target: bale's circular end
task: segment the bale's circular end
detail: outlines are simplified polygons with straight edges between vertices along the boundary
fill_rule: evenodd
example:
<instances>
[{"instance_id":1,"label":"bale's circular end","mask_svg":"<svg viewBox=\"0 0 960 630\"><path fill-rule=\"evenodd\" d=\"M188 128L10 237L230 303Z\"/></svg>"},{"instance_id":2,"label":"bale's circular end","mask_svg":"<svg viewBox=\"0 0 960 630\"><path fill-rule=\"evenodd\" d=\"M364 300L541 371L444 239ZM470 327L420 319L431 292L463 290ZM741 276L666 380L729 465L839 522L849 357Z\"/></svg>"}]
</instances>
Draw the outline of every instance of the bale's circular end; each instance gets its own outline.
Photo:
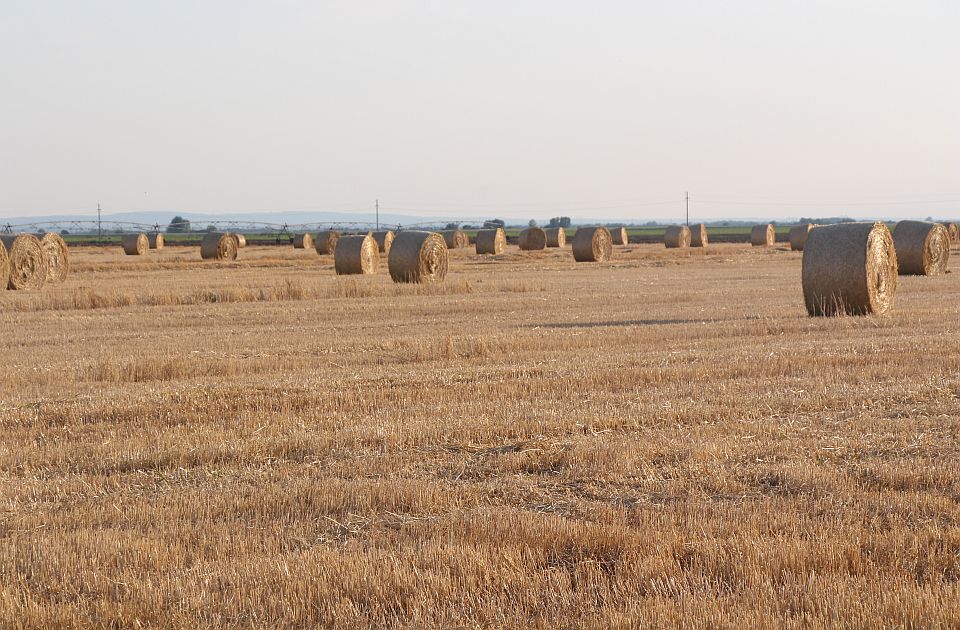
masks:
<instances>
[{"instance_id":1,"label":"bale's circular end","mask_svg":"<svg viewBox=\"0 0 960 630\"><path fill-rule=\"evenodd\" d=\"M608 229L604 227L582 227L577 229L572 240L572 249L575 261L580 262L600 262L608 260L612 257L612 238Z\"/></svg>"},{"instance_id":2,"label":"bale's circular end","mask_svg":"<svg viewBox=\"0 0 960 630\"><path fill-rule=\"evenodd\" d=\"M247 245L247 240L245 235L237 233L232 233L236 240L238 248L245 248Z\"/></svg>"},{"instance_id":3,"label":"bale's circular end","mask_svg":"<svg viewBox=\"0 0 960 630\"><path fill-rule=\"evenodd\" d=\"M566 243L566 238L565 229L562 227L557 227L553 228L549 228L545 229L547 243L547 247L553 248L556 247L564 247Z\"/></svg>"},{"instance_id":4,"label":"bale's circular end","mask_svg":"<svg viewBox=\"0 0 960 630\"><path fill-rule=\"evenodd\" d=\"M376 272L380 260L378 244L371 233L363 235L354 235L344 236L339 239L334 254L334 265L337 275L362 274L372 274Z\"/></svg>"},{"instance_id":5,"label":"bale's circular end","mask_svg":"<svg viewBox=\"0 0 960 630\"><path fill-rule=\"evenodd\" d=\"M450 249L454 249L469 247L469 237L464 231L457 229L453 230L446 230L441 233L449 250Z\"/></svg>"},{"instance_id":6,"label":"bale's circular end","mask_svg":"<svg viewBox=\"0 0 960 630\"><path fill-rule=\"evenodd\" d=\"M158 232L148 234L149 249L163 249L165 245L165 242L163 234Z\"/></svg>"},{"instance_id":7,"label":"bale's circular end","mask_svg":"<svg viewBox=\"0 0 960 630\"><path fill-rule=\"evenodd\" d=\"M53 232L46 232L40 240L47 262L47 282L52 283L64 282L70 270L69 252L66 243L60 235Z\"/></svg>"},{"instance_id":8,"label":"bale's circular end","mask_svg":"<svg viewBox=\"0 0 960 630\"><path fill-rule=\"evenodd\" d=\"M948 230L943 224L917 221L902 221L897 223L893 231L893 238L901 275L940 275L946 272L950 251L950 239Z\"/></svg>"},{"instance_id":9,"label":"bale's circular end","mask_svg":"<svg viewBox=\"0 0 960 630\"><path fill-rule=\"evenodd\" d=\"M8 285L10 274L10 261L5 244L0 239L0 290L7 287Z\"/></svg>"},{"instance_id":10,"label":"bale's circular end","mask_svg":"<svg viewBox=\"0 0 960 630\"><path fill-rule=\"evenodd\" d=\"M803 251L805 246L806 241L810 231L816 226L810 223L804 223L791 228L788 236L791 248L794 251Z\"/></svg>"},{"instance_id":11,"label":"bale's circular end","mask_svg":"<svg viewBox=\"0 0 960 630\"><path fill-rule=\"evenodd\" d=\"M611 234L612 244L617 245L627 245L629 241L628 240L628 233L626 227L617 227L609 230Z\"/></svg>"},{"instance_id":12,"label":"bale's circular end","mask_svg":"<svg viewBox=\"0 0 960 630\"><path fill-rule=\"evenodd\" d=\"M884 223L850 223L816 227L810 230L805 244L802 263L802 282L804 298L808 314L812 316L830 316L843 313L851 315L883 314L893 307L897 286L897 254L890 231Z\"/></svg>"},{"instance_id":13,"label":"bale's circular end","mask_svg":"<svg viewBox=\"0 0 960 630\"><path fill-rule=\"evenodd\" d=\"M9 274L6 287L13 290L37 290L42 288L47 281L48 271L47 257L40 240L31 234L20 234L18 235L6 235L0 238L6 250L9 261Z\"/></svg>"},{"instance_id":14,"label":"bale's circular end","mask_svg":"<svg viewBox=\"0 0 960 630\"><path fill-rule=\"evenodd\" d=\"M121 238L121 245L126 255L144 255L149 248L149 240L146 234L140 233L138 234L124 234Z\"/></svg>"},{"instance_id":15,"label":"bale's circular end","mask_svg":"<svg viewBox=\"0 0 960 630\"><path fill-rule=\"evenodd\" d=\"M955 242L960 241L960 228L956 223L948 222L942 223L947 229L949 237L951 242Z\"/></svg>"},{"instance_id":16,"label":"bale's circular end","mask_svg":"<svg viewBox=\"0 0 960 630\"><path fill-rule=\"evenodd\" d=\"M751 242L752 246L770 246L774 245L776 240L775 229L772 224L754 225L751 231Z\"/></svg>"},{"instance_id":17,"label":"bale's circular end","mask_svg":"<svg viewBox=\"0 0 960 630\"><path fill-rule=\"evenodd\" d=\"M314 242L314 246L317 253L321 255L333 255L340 237L340 233L336 230L326 230L318 232L318 233Z\"/></svg>"},{"instance_id":18,"label":"bale's circular end","mask_svg":"<svg viewBox=\"0 0 960 630\"><path fill-rule=\"evenodd\" d=\"M476 254L501 254L505 248L506 244L506 236L505 231L500 227L495 229L486 229L478 231L476 238Z\"/></svg>"},{"instance_id":19,"label":"bale's circular end","mask_svg":"<svg viewBox=\"0 0 960 630\"><path fill-rule=\"evenodd\" d=\"M404 231L397 234L388 257L389 272L393 281L407 283L430 283L443 281L448 270L448 249L444 239L439 233L415 231Z\"/></svg>"},{"instance_id":20,"label":"bale's circular end","mask_svg":"<svg viewBox=\"0 0 960 630\"><path fill-rule=\"evenodd\" d=\"M314 241L312 235L309 233L302 233L294 235L293 245L295 249L310 249L314 247Z\"/></svg>"},{"instance_id":21,"label":"bale's circular end","mask_svg":"<svg viewBox=\"0 0 960 630\"><path fill-rule=\"evenodd\" d=\"M372 235L378 248L378 252L388 254L396 235L393 231L388 230L386 231L377 231L372 233Z\"/></svg>"},{"instance_id":22,"label":"bale's circular end","mask_svg":"<svg viewBox=\"0 0 960 630\"><path fill-rule=\"evenodd\" d=\"M529 227L520 232L519 237L519 249L527 251L544 250L547 245L547 239L545 231L538 227Z\"/></svg>"},{"instance_id":23,"label":"bale's circular end","mask_svg":"<svg viewBox=\"0 0 960 630\"><path fill-rule=\"evenodd\" d=\"M705 224L702 223L689 226L691 236L690 247L707 247L709 243L708 240L708 232Z\"/></svg>"},{"instance_id":24,"label":"bale's circular end","mask_svg":"<svg viewBox=\"0 0 960 630\"><path fill-rule=\"evenodd\" d=\"M201 258L204 260L236 260L238 253L238 240L233 233L208 232L204 237L201 243Z\"/></svg>"},{"instance_id":25,"label":"bale's circular end","mask_svg":"<svg viewBox=\"0 0 960 630\"><path fill-rule=\"evenodd\" d=\"M667 227L664 237L664 243L667 248L685 248L690 246L692 241L692 234L690 229L684 225L676 225Z\"/></svg>"}]
</instances>

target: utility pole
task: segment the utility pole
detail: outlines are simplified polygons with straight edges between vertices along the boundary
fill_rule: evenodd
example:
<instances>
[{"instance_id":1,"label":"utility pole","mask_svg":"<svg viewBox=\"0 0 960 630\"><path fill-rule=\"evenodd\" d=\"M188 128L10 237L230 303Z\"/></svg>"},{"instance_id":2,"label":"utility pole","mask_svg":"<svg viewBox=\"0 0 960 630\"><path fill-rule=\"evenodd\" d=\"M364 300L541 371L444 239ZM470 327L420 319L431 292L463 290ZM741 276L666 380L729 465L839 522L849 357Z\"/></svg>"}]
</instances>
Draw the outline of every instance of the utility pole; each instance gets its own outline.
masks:
<instances>
[{"instance_id":1,"label":"utility pole","mask_svg":"<svg viewBox=\"0 0 960 630\"><path fill-rule=\"evenodd\" d=\"M689 228L689 195L688 191L685 195L686 217L686 224Z\"/></svg>"},{"instance_id":2,"label":"utility pole","mask_svg":"<svg viewBox=\"0 0 960 630\"><path fill-rule=\"evenodd\" d=\"M377 199L375 203L376 211L376 230L379 231L379 200Z\"/></svg>"},{"instance_id":3,"label":"utility pole","mask_svg":"<svg viewBox=\"0 0 960 630\"><path fill-rule=\"evenodd\" d=\"M98 202L98 240L97 238L98 245L102 244L102 234L101 211L101 206Z\"/></svg>"}]
</instances>

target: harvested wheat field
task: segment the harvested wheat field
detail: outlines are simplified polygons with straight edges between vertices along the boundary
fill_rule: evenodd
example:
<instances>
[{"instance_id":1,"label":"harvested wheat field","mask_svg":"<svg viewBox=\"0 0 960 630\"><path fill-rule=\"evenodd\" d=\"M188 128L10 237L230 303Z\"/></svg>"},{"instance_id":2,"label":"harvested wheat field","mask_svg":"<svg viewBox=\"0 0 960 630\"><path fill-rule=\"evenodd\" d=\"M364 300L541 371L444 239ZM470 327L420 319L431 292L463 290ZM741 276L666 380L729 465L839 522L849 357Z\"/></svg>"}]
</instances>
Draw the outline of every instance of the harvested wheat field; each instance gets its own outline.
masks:
<instances>
[{"instance_id":1,"label":"harvested wheat field","mask_svg":"<svg viewBox=\"0 0 960 630\"><path fill-rule=\"evenodd\" d=\"M288 247L247 246L242 260L205 265L195 250L168 245L143 257L124 256L121 248L71 248L71 276L39 293L0 292L0 337L0 628L97 627L283 628L442 627L956 627L960 622L960 280L953 255L949 275L900 278L895 308L883 316L808 317L801 284L801 254L784 246L710 245L704 249L667 250L661 245L625 245L606 263L576 264L567 245L531 257L512 245L493 257L450 248L447 278L441 284L394 284L385 263L372 275L337 277L332 258L303 257Z\"/></svg>"}]
</instances>

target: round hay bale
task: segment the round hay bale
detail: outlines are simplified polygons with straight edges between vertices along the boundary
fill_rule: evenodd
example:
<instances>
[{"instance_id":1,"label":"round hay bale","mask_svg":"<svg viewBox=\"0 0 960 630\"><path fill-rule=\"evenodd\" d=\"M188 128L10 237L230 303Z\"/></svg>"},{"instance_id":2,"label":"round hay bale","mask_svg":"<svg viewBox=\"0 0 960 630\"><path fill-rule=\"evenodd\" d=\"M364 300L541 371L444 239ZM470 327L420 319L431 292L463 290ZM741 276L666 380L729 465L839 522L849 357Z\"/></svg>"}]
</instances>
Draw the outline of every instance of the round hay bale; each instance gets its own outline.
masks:
<instances>
[{"instance_id":1,"label":"round hay bale","mask_svg":"<svg viewBox=\"0 0 960 630\"><path fill-rule=\"evenodd\" d=\"M376 239L369 233L364 235L350 235L341 237L338 241L334 254L334 265L337 275L362 274L372 274L376 272L380 261L379 248Z\"/></svg>"},{"instance_id":2,"label":"round hay bale","mask_svg":"<svg viewBox=\"0 0 960 630\"><path fill-rule=\"evenodd\" d=\"M946 272L950 251L950 239L948 230L943 224L917 221L901 221L894 226L893 237L900 275L940 275Z\"/></svg>"},{"instance_id":3,"label":"round hay bale","mask_svg":"<svg viewBox=\"0 0 960 630\"><path fill-rule=\"evenodd\" d=\"M163 249L165 244L164 241L164 237L162 233L155 232L148 234L149 249Z\"/></svg>"},{"instance_id":4,"label":"round hay bale","mask_svg":"<svg viewBox=\"0 0 960 630\"><path fill-rule=\"evenodd\" d=\"M0 241L0 290L5 289L8 285L10 274L10 262L5 245L1 239Z\"/></svg>"},{"instance_id":5,"label":"round hay bale","mask_svg":"<svg viewBox=\"0 0 960 630\"><path fill-rule=\"evenodd\" d=\"M455 249L469 247L469 236L462 230L457 229L455 230L447 230L440 232L440 233L444 239L448 249Z\"/></svg>"},{"instance_id":6,"label":"round hay bale","mask_svg":"<svg viewBox=\"0 0 960 630\"><path fill-rule=\"evenodd\" d=\"M40 240L47 262L47 283L59 283L64 281L69 273L70 269L70 265L68 249L66 243L60 235L53 232L46 232Z\"/></svg>"},{"instance_id":7,"label":"round hay bale","mask_svg":"<svg viewBox=\"0 0 960 630\"><path fill-rule=\"evenodd\" d=\"M574 259L578 262L600 262L608 260L612 257L612 238L608 229L604 227L582 227L577 229L572 240L572 248Z\"/></svg>"},{"instance_id":8,"label":"round hay bale","mask_svg":"<svg viewBox=\"0 0 960 630\"><path fill-rule=\"evenodd\" d=\"M772 246L775 242L776 237L775 232L775 227L771 224L754 225L751 231L751 242L752 246Z\"/></svg>"},{"instance_id":9,"label":"round hay bale","mask_svg":"<svg viewBox=\"0 0 960 630\"><path fill-rule=\"evenodd\" d=\"M530 227L521 231L519 235L519 248L526 251L541 250L545 249L547 241L546 234L544 230L538 227Z\"/></svg>"},{"instance_id":10,"label":"round hay bale","mask_svg":"<svg viewBox=\"0 0 960 630\"><path fill-rule=\"evenodd\" d=\"M957 242L960 238L960 227L955 223L947 222L942 223L947 229L949 237L951 242Z\"/></svg>"},{"instance_id":11,"label":"round hay bale","mask_svg":"<svg viewBox=\"0 0 960 630\"><path fill-rule=\"evenodd\" d=\"M505 247L507 241L505 231L500 227L495 229L489 229L479 230L476 237L476 254L501 254Z\"/></svg>"},{"instance_id":12,"label":"round hay bale","mask_svg":"<svg viewBox=\"0 0 960 630\"><path fill-rule=\"evenodd\" d=\"M805 244L802 262L802 287L807 310L810 316L830 316L844 313L852 315L881 314L892 308L897 287L897 255L889 229L882 223L849 223L815 227L809 233Z\"/></svg>"},{"instance_id":13,"label":"round hay bale","mask_svg":"<svg viewBox=\"0 0 960 630\"><path fill-rule=\"evenodd\" d=\"M372 233L372 235L378 248L378 252L389 254L389 252L396 235L393 231L388 230L386 231L377 231Z\"/></svg>"},{"instance_id":14,"label":"round hay bale","mask_svg":"<svg viewBox=\"0 0 960 630\"><path fill-rule=\"evenodd\" d=\"M295 249L310 249L314 247L314 243L312 235L309 233L302 233L294 235L293 245Z\"/></svg>"},{"instance_id":15,"label":"round hay bale","mask_svg":"<svg viewBox=\"0 0 960 630\"><path fill-rule=\"evenodd\" d=\"M691 234L690 247L708 247L708 232L705 224L702 223L689 226Z\"/></svg>"},{"instance_id":16,"label":"round hay bale","mask_svg":"<svg viewBox=\"0 0 960 630\"><path fill-rule=\"evenodd\" d=\"M201 243L201 258L204 260L236 260L238 253L238 240L233 233L226 232L207 232Z\"/></svg>"},{"instance_id":17,"label":"round hay bale","mask_svg":"<svg viewBox=\"0 0 960 630\"><path fill-rule=\"evenodd\" d=\"M690 247L692 240L692 234L690 228L684 225L674 225L668 227L665 232L664 239L665 246L668 248L685 248Z\"/></svg>"},{"instance_id":18,"label":"round hay bale","mask_svg":"<svg viewBox=\"0 0 960 630\"><path fill-rule=\"evenodd\" d=\"M333 255L340 237L340 233L336 230L326 230L318 232L318 233L314 242L315 249L318 254L325 255Z\"/></svg>"},{"instance_id":19,"label":"round hay bale","mask_svg":"<svg viewBox=\"0 0 960 630\"><path fill-rule=\"evenodd\" d=\"M554 228L549 228L545 229L547 247L564 247L566 243L565 229L562 227L558 227Z\"/></svg>"},{"instance_id":20,"label":"round hay bale","mask_svg":"<svg viewBox=\"0 0 960 630\"><path fill-rule=\"evenodd\" d=\"M626 227L616 227L609 230L611 234L612 242L615 245L626 245L629 243L628 238L628 233Z\"/></svg>"},{"instance_id":21,"label":"round hay bale","mask_svg":"<svg viewBox=\"0 0 960 630\"><path fill-rule=\"evenodd\" d=\"M445 278L448 268L448 253L445 240L439 233L416 231L404 231L397 234L388 257L389 272L394 282L425 283L440 282Z\"/></svg>"},{"instance_id":22,"label":"round hay bale","mask_svg":"<svg viewBox=\"0 0 960 630\"><path fill-rule=\"evenodd\" d=\"M146 234L140 233L138 234L124 234L121 238L121 245L126 255L144 255L149 248L149 240Z\"/></svg>"},{"instance_id":23,"label":"round hay bale","mask_svg":"<svg viewBox=\"0 0 960 630\"><path fill-rule=\"evenodd\" d=\"M3 235L0 239L6 250L9 261L9 274L6 288L16 290L37 290L42 288L47 281L48 271L47 257L40 240L31 234L19 234L17 235Z\"/></svg>"},{"instance_id":24,"label":"round hay bale","mask_svg":"<svg viewBox=\"0 0 960 630\"><path fill-rule=\"evenodd\" d=\"M236 233L232 233L236 240L237 240L237 244L238 248L245 248L247 245L247 240L244 234Z\"/></svg>"},{"instance_id":25,"label":"round hay bale","mask_svg":"<svg viewBox=\"0 0 960 630\"><path fill-rule=\"evenodd\" d=\"M791 228L789 232L789 240L792 251L803 251L810 231L816 226L810 223L804 223Z\"/></svg>"}]
</instances>

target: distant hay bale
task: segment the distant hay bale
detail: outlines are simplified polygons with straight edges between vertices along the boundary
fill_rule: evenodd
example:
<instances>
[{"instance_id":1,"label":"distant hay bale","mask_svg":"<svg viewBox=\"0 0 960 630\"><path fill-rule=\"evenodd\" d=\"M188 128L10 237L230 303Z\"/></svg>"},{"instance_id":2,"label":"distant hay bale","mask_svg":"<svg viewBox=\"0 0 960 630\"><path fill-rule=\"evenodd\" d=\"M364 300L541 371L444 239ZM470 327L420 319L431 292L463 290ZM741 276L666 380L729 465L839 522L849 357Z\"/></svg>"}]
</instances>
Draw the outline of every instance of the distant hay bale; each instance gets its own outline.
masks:
<instances>
[{"instance_id":1,"label":"distant hay bale","mask_svg":"<svg viewBox=\"0 0 960 630\"><path fill-rule=\"evenodd\" d=\"M247 245L247 240L244 234L236 233L232 233L236 240L238 248L245 248Z\"/></svg>"},{"instance_id":2,"label":"distant hay bale","mask_svg":"<svg viewBox=\"0 0 960 630\"><path fill-rule=\"evenodd\" d=\"M476 254L501 254L505 248L506 242L506 236L505 231L501 228L489 229L479 230L476 237Z\"/></svg>"},{"instance_id":3,"label":"distant hay bale","mask_svg":"<svg viewBox=\"0 0 960 630\"><path fill-rule=\"evenodd\" d=\"M612 244L617 245L625 245L629 243L627 229L624 227L618 227L610 229Z\"/></svg>"},{"instance_id":4,"label":"distant hay bale","mask_svg":"<svg viewBox=\"0 0 960 630\"><path fill-rule=\"evenodd\" d=\"M201 243L201 258L204 260L236 260L238 253L238 240L233 233L226 232L207 232Z\"/></svg>"},{"instance_id":5,"label":"distant hay bale","mask_svg":"<svg viewBox=\"0 0 960 630\"><path fill-rule=\"evenodd\" d=\"M792 251L803 251L810 231L816 226L810 223L804 223L791 228L789 232L789 240Z\"/></svg>"},{"instance_id":6,"label":"distant hay bale","mask_svg":"<svg viewBox=\"0 0 960 630\"><path fill-rule=\"evenodd\" d=\"M384 231L377 231L372 233L372 236L377 244L378 252L389 254L392 244L395 239L395 232L388 230Z\"/></svg>"},{"instance_id":7,"label":"distant hay bale","mask_svg":"<svg viewBox=\"0 0 960 630\"><path fill-rule=\"evenodd\" d=\"M802 287L807 310L810 316L830 316L844 313L852 315L881 314L892 308L897 287L897 255L890 232L886 225L879 223L853 223L819 226L809 232L805 245L802 262Z\"/></svg>"},{"instance_id":8,"label":"distant hay bale","mask_svg":"<svg viewBox=\"0 0 960 630\"><path fill-rule=\"evenodd\" d=\"M163 249L165 244L163 233L154 232L147 235L148 236L149 249Z\"/></svg>"},{"instance_id":9,"label":"distant hay bale","mask_svg":"<svg viewBox=\"0 0 960 630\"><path fill-rule=\"evenodd\" d=\"M943 224L917 221L900 221L893 229L893 238L900 275L940 275L946 272L950 251L950 239L948 230Z\"/></svg>"},{"instance_id":10,"label":"distant hay bale","mask_svg":"<svg viewBox=\"0 0 960 630\"><path fill-rule=\"evenodd\" d=\"M699 223L701 224L695 224L689 227L691 234L690 247L708 247L708 232L705 224Z\"/></svg>"},{"instance_id":11,"label":"distant hay bale","mask_svg":"<svg viewBox=\"0 0 960 630\"><path fill-rule=\"evenodd\" d=\"M388 257L389 273L394 282L411 283L427 283L440 282L445 278L448 268L448 250L445 240L439 233L416 231L403 231L397 234Z\"/></svg>"},{"instance_id":12,"label":"distant hay bale","mask_svg":"<svg viewBox=\"0 0 960 630\"><path fill-rule=\"evenodd\" d=\"M9 265L9 273L6 288L16 290L39 290L46 284L48 273L47 257L40 241L33 234L24 234L14 235L3 235L0 239L6 249Z\"/></svg>"},{"instance_id":13,"label":"distant hay bale","mask_svg":"<svg viewBox=\"0 0 960 630\"><path fill-rule=\"evenodd\" d=\"M313 236L309 233L301 233L294 236L293 245L295 249L310 249L314 247Z\"/></svg>"},{"instance_id":14,"label":"distant hay bale","mask_svg":"<svg viewBox=\"0 0 960 630\"><path fill-rule=\"evenodd\" d=\"M949 237L951 242L957 242L960 238L960 227L955 223L947 222L942 223L947 229Z\"/></svg>"},{"instance_id":15,"label":"distant hay bale","mask_svg":"<svg viewBox=\"0 0 960 630\"><path fill-rule=\"evenodd\" d=\"M316 252L322 255L333 255L340 237L340 233L336 230L327 230L318 232L314 244Z\"/></svg>"},{"instance_id":16,"label":"distant hay bale","mask_svg":"<svg viewBox=\"0 0 960 630\"><path fill-rule=\"evenodd\" d=\"M334 254L334 265L337 275L362 274L372 274L376 272L380 261L378 244L373 235L369 233L364 235L350 235L341 237L338 241Z\"/></svg>"},{"instance_id":17,"label":"distant hay bale","mask_svg":"<svg viewBox=\"0 0 960 630\"><path fill-rule=\"evenodd\" d=\"M149 240L146 234L142 233L136 234L124 234L121 238L121 245L126 255L144 255L149 248Z\"/></svg>"},{"instance_id":18,"label":"distant hay bale","mask_svg":"<svg viewBox=\"0 0 960 630\"><path fill-rule=\"evenodd\" d=\"M5 245L0 239L0 290L5 289L8 285L10 274L10 262Z\"/></svg>"},{"instance_id":19,"label":"distant hay bale","mask_svg":"<svg viewBox=\"0 0 960 630\"><path fill-rule=\"evenodd\" d=\"M546 248L547 240L546 234L544 230L538 227L530 227L521 231L519 235L519 249L527 251L542 250Z\"/></svg>"},{"instance_id":20,"label":"distant hay bale","mask_svg":"<svg viewBox=\"0 0 960 630\"><path fill-rule=\"evenodd\" d=\"M665 246L668 248L685 248L691 246L692 236L691 230L686 225L674 225L668 227L665 232L664 239Z\"/></svg>"},{"instance_id":21,"label":"distant hay bale","mask_svg":"<svg viewBox=\"0 0 960 630\"><path fill-rule=\"evenodd\" d=\"M776 238L774 225L770 224L754 225L751 232L751 244L754 246L770 246L774 245Z\"/></svg>"},{"instance_id":22,"label":"distant hay bale","mask_svg":"<svg viewBox=\"0 0 960 630\"><path fill-rule=\"evenodd\" d=\"M545 228L547 247L564 247L566 243L565 229L562 227L557 227L553 228Z\"/></svg>"},{"instance_id":23,"label":"distant hay bale","mask_svg":"<svg viewBox=\"0 0 960 630\"><path fill-rule=\"evenodd\" d=\"M572 248L574 259L578 262L600 262L608 260L612 257L612 238L608 229L604 227L582 227L577 229L572 240Z\"/></svg>"},{"instance_id":24,"label":"distant hay bale","mask_svg":"<svg viewBox=\"0 0 960 630\"><path fill-rule=\"evenodd\" d=\"M40 240L47 262L47 283L59 283L64 281L69 273L70 269L70 264L68 248L62 237L54 232L46 232Z\"/></svg>"},{"instance_id":25,"label":"distant hay bale","mask_svg":"<svg viewBox=\"0 0 960 630\"><path fill-rule=\"evenodd\" d=\"M469 247L469 237L466 232L457 229L455 230L446 230L441 232L441 234L444 239L448 249L455 249Z\"/></svg>"}]
</instances>

